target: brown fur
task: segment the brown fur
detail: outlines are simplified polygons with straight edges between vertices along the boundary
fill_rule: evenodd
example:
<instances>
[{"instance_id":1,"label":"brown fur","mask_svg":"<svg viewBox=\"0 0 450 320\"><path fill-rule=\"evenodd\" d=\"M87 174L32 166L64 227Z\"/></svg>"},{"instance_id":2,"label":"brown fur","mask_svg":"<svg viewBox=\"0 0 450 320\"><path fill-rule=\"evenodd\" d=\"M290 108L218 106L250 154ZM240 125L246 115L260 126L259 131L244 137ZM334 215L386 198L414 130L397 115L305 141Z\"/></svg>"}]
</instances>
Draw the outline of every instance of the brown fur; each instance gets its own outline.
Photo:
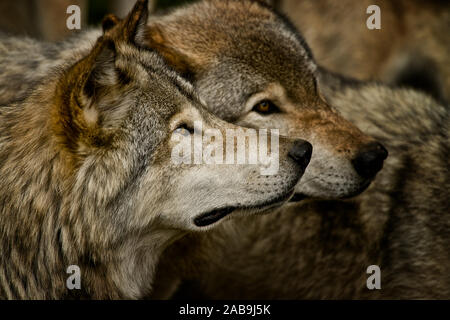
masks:
<instances>
[{"instance_id":1,"label":"brown fur","mask_svg":"<svg viewBox=\"0 0 450 320\"><path fill-rule=\"evenodd\" d=\"M351 200L306 200L298 204L290 204L277 213L254 221L231 222L223 225L218 233L185 238L168 249L159 268L157 292L166 294L155 298L171 296L180 276L186 280L177 297L191 298L254 299L260 298L283 299L310 298L320 299L367 298L448 298L450 294L447 269L450 264L447 248L450 241L448 231L449 217L448 188L450 176L448 172L448 113L444 107L429 97L410 90L395 90L375 84L357 84L353 80L347 84L319 69L317 73L320 80L318 87L330 105L335 106L344 117L386 145L391 155L372 186L360 196ZM224 13L220 10L203 12L199 5L196 10L181 12L160 20L165 23L151 22L150 26L178 31L181 44L177 43L172 52L188 57L191 49L218 53L211 65L194 66L188 73L203 98L209 101L215 113L226 119L250 126L272 126L288 131L292 137L318 133L316 139L312 141L315 149L322 139L331 147L353 140L339 125L321 131L321 126L331 118L327 111L319 112L317 118L309 117L313 111L304 106L316 95L309 91L306 62L293 62L287 57L277 60L264 59L277 49L292 53L285 46L286 39L275 37L287 31L283 27L284 21L275 19L275 27L264 19L267 12L264 6L259 6L260 20L253 16L253 11L243 9L237 12ZM263 118L249 117L242 105L245 101L224 107L225 99L210 93L221 90L233 74L233 69L237 69L249 84L268 73L287 90L303 86L295 100L296 107L289 108L289 103L280 105L285 114ZM380 265L382 274L382 291L371 291L366 288L367 268L371 264ZM251 67L243 68L237 63L221 68L230 56ZM228 46L216 51L215 38L219 44L227 36L229 40ZM287 71L286 65L300 73L295 82ZM253 37L241 38L241 30L254 30ZM301 49L295 48L303 60L311 62ZM247 86L235 80L235 87ZM258 7L255 1L245 5ZM307 171L314 167L314 158ZM327 198L327 193L323 190L322 198ZM316 122L322 115L326 120ZM271 31L264 28L266 22ZM333 183L333 191L339 188Z\"/></svg>"},{"instance_id":2,"label":"brown fur","mask_svg":"<svg viewBox=\"0 0 450 320\"><path fill-rule=\"evenodd\" d=\"M168 249L161 265L173 271L161 272L168 282L168 274L183 274L185 281L175 296L181 298L238 299L448 299L450 295L450 283L448 273L450 258L448 248L450 241L449 229L450 225L448 193L450 178L448 163L450 140L450 121L447 109L424 95L410 90L395 90L374 84L355 87L353 85L327 89L327 97L349 119L363 127L387 146L391 153L382 170L370 188L358 197L345 201L308 201L284 206L277 214L265 216L258 220L223 225L219 233L184 239ZM371 265L378 265L381 269L381 290L368 290L366 268ZM178 263L173 263L176 256Z\"/></svg>"},{"instance_id":3,"label":"brown fur","mask_svg":"<svg viewBox=\"0 0 450 320\"><path fill-rule=\"evenodd\" d=\"M0 87L6 96L4 105L0 105L0 231L0 299L53 299L74 298L99 299L140 298L152 291L156 266L161 254L172 242L190 232L209 230L230 217L260 213L281 205L290 198L310 159L312 147L308 142L279 137L278 172L272 175L260 175L261 164L230 165L175 163L171 155L177 138L195 136L194 123L200 120L205 130L216 129L224 135L228 129L236 129L238 138L231 147L235 150L245 131L210 114L200 102L191 85L168 67L157 53L143 48L147 14L147 1L139 0L125 21L110 17L104 22L104 33L92 44L93 33L89 32L67 43L47 44L14 38L1 42L0 66L7 70L0 78ZM81 288L72 290L66 287L67 267L77 265L81 272ZM28 64L22 65L15 55L17 48L38 48L29 55ZM34 77L18 70L32 70L31 64L36 64L40 72ZM16 95L9 92L21 81L26 83ZM48 52L55 58L50 64ZM8 53L10 45L15 49Z\"/></svg>"},{"instance_id":4,"label":"brown fur","mask_svg":"<svg viewBox=\"0 0 450 320\"><path fill-rule=\"evenodd\" d=\"M273 13L269 7L258 1L228 1L203 1L177 10L170 14L150 17L146 35L147 45L163 54L169 64L191 80L210 110L223 119L243 126L280 128L282 134L309 140L314 146L313 157L303 181L312 183L299 187L298 193L306 193L310 196L334 198L357 194L368 181L358 176L350 163L366 146L375 141L339 115L322 97L315 76L316 65L307 47L295 30L284 24L283 18ZM270 116L259 115L251 110L252 105L263 99L273 101L280 111Z\"/></svg>"}]
</instances>

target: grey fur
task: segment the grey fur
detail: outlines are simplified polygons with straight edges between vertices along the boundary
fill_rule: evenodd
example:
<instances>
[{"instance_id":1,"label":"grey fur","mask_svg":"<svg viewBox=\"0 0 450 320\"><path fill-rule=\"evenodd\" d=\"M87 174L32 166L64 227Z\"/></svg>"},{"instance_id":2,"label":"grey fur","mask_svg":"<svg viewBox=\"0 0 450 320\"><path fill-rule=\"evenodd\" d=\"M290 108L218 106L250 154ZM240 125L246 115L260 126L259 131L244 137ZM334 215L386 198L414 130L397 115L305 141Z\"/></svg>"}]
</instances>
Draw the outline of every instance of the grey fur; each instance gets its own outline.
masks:
<instances>
[{"instance_id":1,"label":"grey fur","mask_svg":"<svg viewBox=\"0 0 450 320\"><path fill-rule=\"evenodd\" d=\"M410 90L392 89L381 85L342 80L317 68L318 87L330 105L365 132L385 144L390 153L384 168L366 192L352 200L306 200L298 204L289 204L276 214L265 216L255 221L228 222L214 235L190 236L170 247L163 258L157 278L161 294L166 289L165 296L153 296L158 298L170 296L175 288L173 280L180 274L187 281L178 296L228 299L243 298L295 299L300 298L332 299L355 298L450 298L449 267L449 172L449 121L447 109L427 96ZM280 35L293 31L284 20L273 18L270 32L266 32L265 21L267 11L259 12L259 19L252 20L254 13L247 9L227 16L210 9L203 17L200 3L194 12L182 11L161 20L167 23L159 28L170 28L170 21L174 24L171 36L177 30L176 21L183 22L184 29L178 28L180 37L186 37L185 30L191 28L189 21L197 17L194 24L203 25L206 35L202 33L196 37L194 49L187 43L174 43L175 52L189 60L189 50L194 51L200 46L204 56L190 58L199 60L190 71L195 85L207 101L217 99L215 112L231 120L251 126L274 126L288 130L291 136L303 136L302 128L308 124L307 120L295 122L296 111L288 108L286 118L268 116L264 119L248 118L242 107L247 96L239 96L242 90L273 72L283 79L290 79L283 72L295 72L294 64L274 62L260 63L278 46L283 48L288 40ZM380 265L382 273L382 291L369 291L366 286L366 268L373 264ZM204 38L222 39L221 32L232 35L230 41L221 44L219 53L208 56L213 42L202 42ZM282 87L288 90L302 86L306 71L300 67L298 83L283 83ZM245 25L244 29L254 31L253 37L240 38L240 29L231 27L236 23ZM209 29L208 20L220 21L221 30ZM324 137L319 124L311 130L316 136ZM261 56L247 49L258 44L261 48ZM241 83L234 77L234 72L243 74ZM336 136L328 138L331 144L339 141ZM306 111L305 105L300 103L297 110ZM312 98L309 91L301 101ZM314 168L314 158L307 171ZM326 198L327 194L325 187L321 196ZM271 38L271 32L280 36ZM305 183L306 174L300 184ZM308 57L300 54L299 59ZM266 52L265 47L273 49Z\"/></svg>"},{"instance_id":2,"label":"grey fur","mask_svg":"<svg viewBox=\"0 0 450 320\"><path fill-rule=\"evenodd\" d=\"M202 121L204 129L215 128L222 131L237 127L212 116L200 102L191 85L168 67L158 54L142 48L142 43L138 43L147 14L146 1L139 0L128 18L109 28L94 44L91 34L86 34L87 41L79 45L79 50L70 50L71 42L52 46L15 38L1 43L5 54L0 55L0 65L7 70L1 75L0 137L0 299L50 299L83 298L99 299L140 298L152 291L154 275L159 256L170 243L190 232L212 229L217 223L201 228L193 222L202 214L225 207L236 208L230 216L249 215L277 207L290 197L305 168L289 155L294 143L306 143L280 137L280 170L276 176L260 176L259 165L176 165L171 160L171 138L181 124ZM66 267L77 264L81 270L81 290L69 290L66 286ZM21 54L30 58L13 59L19 48L35 48L32 53L25 51ZM25 84L16 96L8 94L20 80ZM35 66L39 70L35 77L27 76Z\"/></svg>"}]
</instances>

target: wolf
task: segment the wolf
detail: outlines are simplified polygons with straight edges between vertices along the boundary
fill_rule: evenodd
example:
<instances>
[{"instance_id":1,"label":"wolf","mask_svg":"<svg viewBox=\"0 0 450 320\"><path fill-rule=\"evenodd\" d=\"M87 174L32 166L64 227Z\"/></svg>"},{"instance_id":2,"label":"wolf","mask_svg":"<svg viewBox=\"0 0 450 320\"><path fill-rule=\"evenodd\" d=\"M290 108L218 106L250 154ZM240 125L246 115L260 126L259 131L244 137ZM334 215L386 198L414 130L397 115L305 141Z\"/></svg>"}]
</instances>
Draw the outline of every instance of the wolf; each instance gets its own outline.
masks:
<instances>
[{"instance_id":1,"label":"wolf","mask_svg":"<svg viewBox=\"0 0 450 320\"><path fill-rule=\"evenodd\" d=\"M297 186L292 201L317 198L336 199L351 197L365 190L381 168L388 152L383 146L339 115L337 111L324 100L315 74L317 66L308 47L298 33L287 20L261 1L202 1L167 14L151 16L144 35L145 45L161 54L167 63L185 78L193 82L194 87L206 104L208 109L226 121L252 128L281 128L281 133L310 141L315 147L308 169ZM168 266L161 263L160 271L169 275L157 275L163 284L157 291L162 296L177 286L178 274L190 274L193 258L182 259L185 252L187 256L195 252L210 262L215 260L208 258L209 243L215 243L206 236L197 235L185 240L187 250L169 260ZM240 219L242 226L229 223L223 227L224 235L217 234L217 239L226 239L231 247L230 234L236 234L235 241L239 241L239 230L252 229L244 219ZM86 46L91 42L92 35L86 34L73 38L62 50L61 55ZM19 83L22 76L15 69L14 60L4 67ZM48 49L33 49L36 54L32 61L43 59L41 53ZM15 52L26 51L28 45L16 45ZM12 88L18 84L0 82L0 87ZM204 246L195 246L196 240L204 238ZM180 269L171 274L170 269L178 265ZM17 95L9 100L19 99Z\"/></svg>"},{"instance_id":2,"label":"wolf","mask_svg":"<svg viewBox=\"0 0 450 320\"><path fill-rule=\"evenodd\" d=\"M253 221L244 229L223 225L219 234L212 235L207 239L195 237L186 238L167 249L160 266L173 268L171 272L160 269L157 279L166 280L157 285L166 289L166 297L202 299L450 299L450 279L448 275L450 260L448 248L450 244L450 203L449 198L450 174L448 157L450 153L450 120L448 106L443 106L427 95L410 89L391 88L377 83L364 83L339 77L322 69L319 82L327 98L347 119L365 128L366 132L381 141L389 150L389 155L381 171L367 190L355 198L346 200L306 200L285 205L277 214L265 216ZM367 285L368 278L367 267L377 265L381 272L381 289L370 290ZM170 275L182 273L185 281L173 283L173 287L164 287ZM173 260L175 256L186 261L174 267Z\"/></svg>"},{"instance_id":3,"label":"wolf","mask_svg":"<svg viewBox=\"0 0 450 320\"><path fill-rule=\"evenodd\" d=\"M317 81L317 66L308 47L300 35L287 20L261 1L202 1L195 4L180 8L168 14L150 16L145 37L147 46L157 51L164 57L165 61L184 77L190 80L210 111L227 121L250 128L279 128L282 134L310 141L315 148L307 171L297 186L294 201L317 198L333 200L355 196L365 190L382 167L388 151L374 139L343 118L324 98ZM232 222L225 228L233 229ZM176 256L170 261L178 261ZM170 270L168 266L160 270Z\"/></svg>"},{"instance_id":4,"label":"wolf","mask_svg":"<svg viewBox=\"0 0 450 320\"><path fill-rule=\"evenodd\" d=\"M411 90L394 89L377 84L360 84L354 79L345 86L352 96L340 92L344 86L332 84L339 78L316 65L306 44L287 19L259 1L206 1L176 10L170 14L151 18L147 35L149 46L161 52L167 61L192 82L215 114L229 121L251 127L276 127L292 137L307 137L313 144L315 152L305 175L298 184L298 203L287 204L278 213L255 220L229 221L213 234L188 236L167 249L158 268L157 283L159 298L171 297L180 284L180 276L185 280L175 297L292 299L299 298L333 299L354 298L448 298L448 243L448 118L446 108L427 96ZM354 124L383 144L392 153L372 186L358 197L347 200L341 199L358 195L348 189L348 172L335 157L344 155L353 164L355 145ZM371 265L381 266L383 280L382 291L371 291L366 287L367 269ZM385 159L380 152L371 159Z\"/></svg>"},{"instance_id":5,"label":"wolf","mask_svg":"<svg viewBox=\"0 0 450 320\"><path fill-rule=\"evenodd\" d=\"M173 68L192 81L195 88L210 110L224 120L246 127L255 128L279 128L281 134L304 139L312 143L314 151L310 164L296 191L296 198L313 197L334 199L356 195L366 188L381 168L388 151L379 143L340 116L323 98L317 85L316 72L317 66L308 47L294 28L280 15L273 12L271 8L261 1L213 1L200 2L176 9L173 13L151 16L145 34L147 46L158 51Z\"/></svg>"},{"instance_id":6,"label":"wolf","mask_svg":"<svg viewBox=\"0 0 450 320\"><path fill-rule=\"evenodd\" d=\"M206 244L203 240L194 238L189 245L196 244L202 252L186 264L190 269L185 281L175 296L197 298L232 299L450 299L450 279L448 275L450 264L449 246L450 242L450 203L449 199L450 175L448 157L450 153L450 119L448 109L425 94L409 89L390 88L381 84L352 81L322 70L319 79L327 98L346 118L363 127L389 149L389 158L369 189L357 197L347 200L317 200L285 205L277 215L264 217L253 222L250 230L239 230L232 238L239 234L239 240L231 245L222 237ZM381 290L369 290L367 268L373 265L379 266L381 273ZM170 247L162 264L169 265L166 257L180 256L180 249L187 250L186 242ZM198 274L194 273L196 264L201 267ZM217 244L223 244L220 251Z\"/></svg>"},{"instance_id":7,"label":"wolf","mask_svg":"<svg viewBox=\"0 0 450 320\"><path fill-rule=\"evenodd\" d=\"M144 48L144 36L148 14L146 1L139 0L125 20L106 18L103 33L86 53L75 51L72 56L67 51L55 69L51 68L43 79L30 86L20 98L9 104L0 106L0 262L0 299L104 299L139 298L152 291L152 280L160 254L172 242L188 233L212 229L229 217L254 214L274 209L292 196L311 156L312 148L308 142L279 137L279 170L277 174L262 177L257 170L261 164L233 166L174 164L170 156L175 137L193 135L193 122L202 121L204 129L211 128L223 131L227 128L238 128L215 117L206 110L190 84L167 66L158 54ZM68 286L69 276L67 272L78 266L80 285L74 289Z\"/></svg>"},{"instance_id":8,"label":"wolf","mask_svg":"<svg viewBox=\"0 0 450 320\"><path fill-rule=\"evenodd\" d=\"M315 74L317 66L308 47L294 27L281 15L276 13L263 1L229 1L204 1L180 8L173 13L150 16L145 33L145 46L156 51L163 56L166 62L186 79L192 82L199 95L206 103L208 109L226 121L250 128L279 128L282 135L288 135L304 139L314 144L314 153L305 175L296 189L296 200L306 197L327 198L332 199L349 197L364 191L382 166L388 150L342 117L323 98ZM22 99L27 92L30 83L41 79L57 60L78 52L86 52L100 31L94 29L72 38L58 46L37 44L33 41L12 41L0 48L0 53L14 53L20 58L0 60L0 69L8 80L0 82L0 104ZM26 74L22 69L22 65L38 65L34 74ZM272 24L264 26L256 21L263 18ZM252 30L253 26L262 26L263 30ZM20 55L24 50L31 54ZM290 123L290 127L279 124ZM274 66L268 70L267 65Z\"/></svg>"}]
</instances>

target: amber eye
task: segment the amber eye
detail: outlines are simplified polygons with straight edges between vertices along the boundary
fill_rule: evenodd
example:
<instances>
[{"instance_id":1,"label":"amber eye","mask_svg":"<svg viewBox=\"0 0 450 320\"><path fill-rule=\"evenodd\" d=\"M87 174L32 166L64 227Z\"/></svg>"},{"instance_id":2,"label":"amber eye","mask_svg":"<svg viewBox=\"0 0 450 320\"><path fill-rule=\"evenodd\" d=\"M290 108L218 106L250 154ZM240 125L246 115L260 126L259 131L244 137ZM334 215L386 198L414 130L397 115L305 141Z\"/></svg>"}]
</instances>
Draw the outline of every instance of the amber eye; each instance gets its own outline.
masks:
<instances>
[{"instance_id":1,"label":"amber eye","mask_svg":"<svg viewBox=\"0 0 450 320\"><path fill-rule=\"evenodd\" d=\"M273 113L280 112L277 106L272 102L268 100L263 100L255 105L253 109L253 111L257 112L261 114L269 114Z\"/></svg>"}]
</instances>

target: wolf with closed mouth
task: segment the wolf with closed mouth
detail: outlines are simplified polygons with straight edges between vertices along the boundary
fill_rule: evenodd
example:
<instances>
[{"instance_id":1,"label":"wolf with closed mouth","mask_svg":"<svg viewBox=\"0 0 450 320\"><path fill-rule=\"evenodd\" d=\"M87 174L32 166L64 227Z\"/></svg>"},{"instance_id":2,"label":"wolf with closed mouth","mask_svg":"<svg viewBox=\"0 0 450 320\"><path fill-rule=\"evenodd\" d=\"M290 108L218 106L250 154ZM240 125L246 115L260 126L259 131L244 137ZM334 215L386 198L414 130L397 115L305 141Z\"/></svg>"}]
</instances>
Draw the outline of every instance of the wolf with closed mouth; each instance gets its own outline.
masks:
<instances>
[{"instance_id":1,"label":"wolf with closed mouth","mask_svg":"<svg viewBox=\"0 0 450 320\"><path fill-rule=\"evenodd\" d=\"M201 1L163 16L151 15L145 35L145 45L161 53L168 64L193 82L194 86L211 111L223 119L243 126L257 128L279 128L281 133L307 140L314 145L314 153L307 171L296 189L297 198L326 198L331 199L347 197L358 194L367 187L382 165L387 152L380 144L340 116L322 97L315 74L316 66L309 49L295 29L281 16L275 13L261 1ZM8 81L0 81L0 93L10 101L20 98L27 90L27 84L42 76L55 61L74 52L83 52L91 46L92 40L99 31L93 30L69 40L60 46L60 50L35 43L13 41L3 48L7 53L31 52L19 62L13 59L0 64L0 68ZM39 64L35 74L27 75L22 69L21 65ZM20 88L20 93L14 93L14 88ZM6 100L0 97L0 104Z\"/></svg>"},{"instance_id":2,"label":"wolf with closed mouth","mask_svg":"<svg viewBox=\"0 0 450 320\"><path fill-rule=\"evenodd\" d=\"M275 13L261 1L213 1L200 2L180 8L169 14L150 17L146 37L147 45L161 53L169 64L192 81L199 94L207 103L210 110L224 119L243 126L279 128L283 134L306 139L314 145L314 152L310 165L296 191L299 196L326 198L332 199L352 196L364 190L382 166L387 153L383 146L341 117L323 98L317 85L316 72L317 66L312 57L311 52L298 33L283 17Z\"/></svg>"},{"instance_id":3,"label":"wolf with closed mouth","mask_svg":"<svg viewBox=\"0 0 450 320\"><path fill-rule=\"evenodd\" d=\"M287 204L278 213L248 222L246 230L223 224L219 233L210 236L207 240L196 237L189 237L168 248L162 258L156 285L162 287L158 292L170 297L180 284L172 276L182 274L185 279L176 293L176 297L220 299L449 299L450 295L450 257L448 248L450 244L450 203L449 199L450 179L449 163L450 149L450 117L448 106L443 106L425 94L409 89L395 89L375 83L364 83L340 77L320 69L319 82L325 96L346 118L362 127L390 150L382 170L364 193L352 199L344 200L318 200ZM378 265L381 271L381 290L369 290L367 268L371 265ZM176 256L178 265L172 264Z\"/></svg>"},{"instance_id":4,"label":"wolf with closed mouth","mask_svg":"<svg viewBox=\"0 0 450 320\"><path fill-rule=\"evenodd\" d=\"M307 46L298 33L286 20L261 1L213 1L200 2L177 9L173 13L150 17L146 34L146 44L160 53L171 66L191 81L212 112L230 122L252 128L279 128L282 134L306 139L314 145L314 151L309 167L296 189L294 200L311 199L339 199L354 196L365 190L382 167L388 151L379 143L340 116L333 107L325 101L317 83L317 66ZM240 248L240 244L229 240L233 238L239 241L251 234L251 230L259 224L243 227L241 231L230 223L222 238L217 237L219 242L225 239L228 246ZM198 240L205 245L193 250L194 246L179 244L183 251L205 257L204 266L208 265L208 246L214 240ZM168 263L181 266L173 263L183 253L172 256ZM187 260L185 271L191 266L198 268L199 263L192 264ZM171 268L166 265L160 269L166 271ZM217 249L213 254L221 254ZM161 279L168 278L161 274ZM265 221L267 216L259 220Z\"/></svg>"},{"instance_id":5,"label":"wolf with closed mouth","mask_svg":"<svg viewBox=\"0 0 450 320\"><path fill-rule=\"evenodd\" d=\"M317 188L313 194L328 200L309 200L284 206L280 212L237 226L231 222L221 226L220 232L208 237L188 237L168 248L163 258L157 279L169 297L178 286L175 275L182 274L186 280L177 295L183 297L264 299L423 298L448 298L450 294L448 246L450 242L448 190L450 186L448 166L449 148L449 124L448 109L427 96L411 90L394 89L378 84L367 83L341 78L317 66L318 88L330 105L335 106L341 115L381 142L388 148L391 155L369 189L356 198L345 201L330 197L339 190L338 181L332 178L327 181L336 192L326 193L327 187L319 194ZM271 98L268 104L246 104L248 95L237 95L245 86L239 80L244 79L247 86L263 79L289 79L289 74L297 74L298 87L308 83L304 78L308 71L304 59L311 64L301 47L302 42L291 33L290 24L264 5L257 2L228 1L217 3L209 2L177 11L171 15L151 19L149 32L152 46L165 53L165 57L188 75L221 117L251 126L276 126L294 136L305 134L308 127L317 139L311 139L319 158L326 142L330 146L339 141L343 132L336 127L330 134L320 129L325 120L311 126L303 116L309 112L302 103L309 101L307 96L298 100L298 109L290 108L292 102L283 105L283 98ZM382 289L371 291L366 286L368 265L379 265L381 269ZM234 94L237 102L233 105L221 103L221 95ZM201 25L207 25L196 37L188 38L187 32ZM179 42L164 41L164 34L173 35L178 28ZM309 181L304 179L298 186L304 190ZM314 155L309 170L316 172ZM319 107L316 119L326 114ZM221 48L212 54L208 46ZM243 75L233 78L238 69ZM285 95L291 99L296 96L291 93ZM267 92L261 96L268 101ZM235 88L231 93L224 88ZM290 53L285 55L277 50Z\"/></svg>"},{"instance_id":6,"label":"wolf with closed mouth","mask_svg":"<svg viewBox=\"0 0 450 320\"><path fill-rule=\"evenodd\" d=\"M98 299L139 298L151 292L154 273L159 256L170 243L188 233L213 228L226 217L259 213L280 205L290 197L311 156L312 147L307 141L279 138L279 172L267 177L259 174L259 165L175 165L170 156L174 137L192 135L192 122L201 121L204 129L213 128L223 131L237 127L217 118L208 112L197 97L191 85L167 66L158 54L143 48L148 14L146 1L139 0L125 20L105 19L103 35L89 47L89 42L80 50L62 52L58 61L41 69L45 76L34 78L18 96L6 98L12 102L0 106L0 268L0 299L43 299L88 298ZM81 272L81 289L70 290L66 287L67 267L78 265ZM12 59L5 51L0 57L1 66ZM66 45L44 46L55 51ZM8 74L2 74L2 83L9 81ZM21 39L4 41L11 44Z\"/></svg>"}]
</instances>

